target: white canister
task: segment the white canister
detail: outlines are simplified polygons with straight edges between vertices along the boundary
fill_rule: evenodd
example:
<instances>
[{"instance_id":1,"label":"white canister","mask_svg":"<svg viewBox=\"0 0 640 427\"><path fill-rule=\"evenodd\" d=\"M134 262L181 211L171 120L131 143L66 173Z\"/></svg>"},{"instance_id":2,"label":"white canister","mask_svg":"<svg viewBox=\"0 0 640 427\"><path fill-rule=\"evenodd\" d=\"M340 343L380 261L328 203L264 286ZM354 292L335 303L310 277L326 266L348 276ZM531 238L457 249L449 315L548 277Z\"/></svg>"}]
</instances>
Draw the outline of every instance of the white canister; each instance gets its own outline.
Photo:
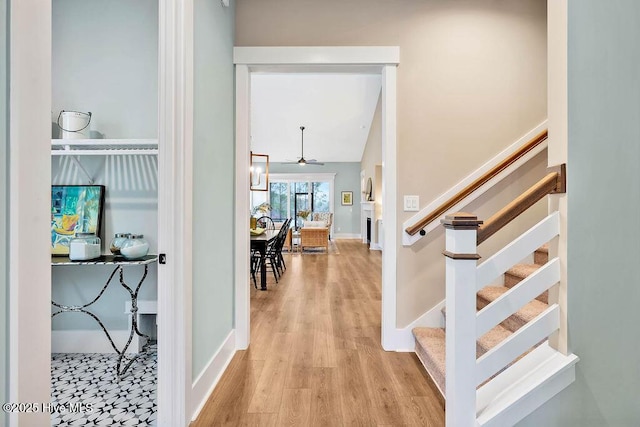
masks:
<instances>
[{"instance_id":1,"label":"white canister","mask_svg":"<svg viewBox=\"0 0 640 427\"><path fill-rule=\"evenodd\" d=\"M86 113L82 112L62 110L59 115L57 123L60 130L60 137L63 139L90 139L90 124L92 116L91 112Z\"/></svg>"},{"instance_id":2,"label":"white canister","mask_svg":"<svg viewBox=\"0 0 640 427\"><path fill-rule=\"evenodd\" d=\"M79 261L95 259L100 257L101 253L101 239L92 233L77 233L75 237L70 241L69 248L69 259L73 261Z\"/></svg>"}]
</instances>

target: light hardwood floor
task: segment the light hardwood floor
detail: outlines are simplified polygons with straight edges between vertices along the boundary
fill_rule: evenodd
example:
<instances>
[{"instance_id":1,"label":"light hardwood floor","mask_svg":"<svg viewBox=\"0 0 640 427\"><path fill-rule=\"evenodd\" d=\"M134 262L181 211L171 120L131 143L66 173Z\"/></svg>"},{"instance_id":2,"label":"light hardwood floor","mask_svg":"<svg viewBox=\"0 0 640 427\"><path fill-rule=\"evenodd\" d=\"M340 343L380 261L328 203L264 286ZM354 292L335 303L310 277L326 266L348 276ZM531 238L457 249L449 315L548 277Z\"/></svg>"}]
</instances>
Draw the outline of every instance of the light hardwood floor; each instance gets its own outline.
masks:
<instances>
[{"instance_id":1,"label":"light hardwood floor","mask_svg":"<svg viewBox=\"0 0 640 427\"><path fill-rule=\"evenodd\" d=\"M431 385L414 353L385 352L380 345L381 309L381 253L369 250L358 240L337 240L339 254L300 254L284 255L288 268L277 285L271 275L266 292L251 290L251 343L249 349L237 353L193 426L351 426L444 426L443 402Z\"/></svg>"}]
</instances>

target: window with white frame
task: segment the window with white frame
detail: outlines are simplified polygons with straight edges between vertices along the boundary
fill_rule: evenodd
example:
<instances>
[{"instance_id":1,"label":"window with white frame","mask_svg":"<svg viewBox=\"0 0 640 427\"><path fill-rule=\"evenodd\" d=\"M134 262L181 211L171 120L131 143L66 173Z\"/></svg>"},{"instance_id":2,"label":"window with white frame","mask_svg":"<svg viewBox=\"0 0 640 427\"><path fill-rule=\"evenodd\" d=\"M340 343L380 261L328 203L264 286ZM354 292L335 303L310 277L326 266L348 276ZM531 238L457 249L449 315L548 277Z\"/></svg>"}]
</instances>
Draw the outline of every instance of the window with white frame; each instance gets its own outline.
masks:
<instances>
[{"instance_id":1,"label":"window with white frame","mask_svg":"<svg viewBox=\"0 0 640 427\"><path fill-rule=\"evenodd\" d=\"M334 189L335 173L303 174L274 174L269 176L269 191L263 192L251 191L251 203L252 209L265 202L269 203L271 209L268 215L276 222L282 222L288 218L295 218L293 225L297 227L301 226L306 212L333 212Z\"/></svg>"}]
</instances>

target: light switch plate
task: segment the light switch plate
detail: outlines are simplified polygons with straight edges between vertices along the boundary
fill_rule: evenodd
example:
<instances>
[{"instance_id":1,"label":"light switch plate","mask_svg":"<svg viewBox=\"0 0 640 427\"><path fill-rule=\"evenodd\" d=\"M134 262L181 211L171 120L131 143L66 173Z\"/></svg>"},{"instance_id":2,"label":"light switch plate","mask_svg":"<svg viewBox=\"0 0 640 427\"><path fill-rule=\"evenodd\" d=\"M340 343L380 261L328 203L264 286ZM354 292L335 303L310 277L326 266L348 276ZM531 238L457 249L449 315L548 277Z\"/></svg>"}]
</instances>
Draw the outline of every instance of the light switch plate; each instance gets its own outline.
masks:
<instances>
[{"instance_id":1,"label":"light switch plate","mask_svg":"<svg viewBox=\"0 0 640 427\"><path fill-rule=\"evenodd\" d=\"M415 195L405 195L404 198L404 211L407 212L419 211L419 196Z\"/></svg>"}]
</instances>

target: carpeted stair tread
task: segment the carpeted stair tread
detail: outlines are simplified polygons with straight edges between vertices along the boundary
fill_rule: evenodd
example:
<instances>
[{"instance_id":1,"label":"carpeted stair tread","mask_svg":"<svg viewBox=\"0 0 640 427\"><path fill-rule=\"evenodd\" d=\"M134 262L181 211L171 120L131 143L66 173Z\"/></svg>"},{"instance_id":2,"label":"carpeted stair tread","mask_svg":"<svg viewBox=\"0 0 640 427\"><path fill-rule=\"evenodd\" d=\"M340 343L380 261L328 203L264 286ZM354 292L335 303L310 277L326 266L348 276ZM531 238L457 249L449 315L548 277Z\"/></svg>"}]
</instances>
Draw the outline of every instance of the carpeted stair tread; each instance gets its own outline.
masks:
<instances>
[{"instance_id":1,"label":"carpeted stair tread","mask_svg":"<svg viewBox=\"0 0 640 427\"><path fill-rule=\"evenodd\" d=\"M549 247L547 243L539 248L534 252L534 264L537 264L542 265L547 263L549 258Z\"/></svg>"},{"instance_id":2,"label":"carpeted stair tread","mask_svg":"<svg viewBox=\"0 0 640 427\"><path fill-rule=\"evenodd\" d=\"M415 340L415 352L444 397L445 390L446 354L445 349L446 337L444 328L437 328L417 327L412 330ZM545 291L477 340L476 345L476 358L478 358L497 345L514 332L536 317L548 307L548 291ZM504 273L504 286L487 286L478 292L476 298L476 306L479 311L498 298L522 280L527 277L548 262L548 243L535 250L534 256L534 264L518 264ZM446 322L446 312L443 306L442 313ZM524 354L515 359L519 360Z\"/></svg>"},{"instance_id":3,"label":"carpeted stair tread","mask_svg":"<svg viewBox=\"0 0 640 427\"><path fill-rule=\"evenodd\" d=\"M515 331L530 321L547 308L548 305L536 299L534 299L501 323L506 328L511 331ZM477 295L477 309L480 310L505 293L510 289L506 287L494 286L488 286L479 291Z\"/></svg>"},{"instance_id":4,"label":"carpeted stair tread","mask_svg":"<svg viewBox=\"0 0 640 427\"><path fill-rule=\"evenodd\" d=\"M514 286L527 277L533 273L542 266L538 264L517 264L507 271L504 275L504 286L510 288ZM548 290L539 295L536 299L548 305Z\"/></svg>"},{"instance_id":5,"label":"carpeted stair tread","mask_svg":"<svg viewBox=\"0 0 640 427\"><path fill-rule=\"evenodd\" d=\"M478 339L477 341L476 350L476 357L478 358L497 345L513 333L509 330L500 325L497 325Z\"/></svg>"},{"instance_id":6,"label":"carpeted stair tread","mask_svg":"<svg viewBox=\"0 0 640 427\"><path fill-rule=\"evenodd\" d=\"M437 328L417 327L412 330L415 340L415 351L417 355L443 396L445 392L445 362L446 358L445 349L445 331L441 328Z\"/></svg>"},{"instance_id":7,"label":"carpeted stair tread","mask_svg":"<svg viewBox=\"0 0 640 427\"><path fill-rule=\"evenodd\" d=\"M542 265L536 264L516 264L505 273L505 275L510 275L515 277L519 279L519 281L527 277L537 270Z\"/></svg>"},{"instance_id":8,"label":"carpeted stair tread","mask_svg":"<svg viewBox=\"0 0 640 427\"><path fill-rule=\"evenodd\" d=\"M446 339L444 329L438 328L417 327L412 330L416 342L415 349L417 355L440 390L443 395L445 390L445 376L446 362L445 343ZM512 332L501 326L499 324L481 337L476 342L476 357L478 358L507 338Z\"/></svg>"}]
</instances>

